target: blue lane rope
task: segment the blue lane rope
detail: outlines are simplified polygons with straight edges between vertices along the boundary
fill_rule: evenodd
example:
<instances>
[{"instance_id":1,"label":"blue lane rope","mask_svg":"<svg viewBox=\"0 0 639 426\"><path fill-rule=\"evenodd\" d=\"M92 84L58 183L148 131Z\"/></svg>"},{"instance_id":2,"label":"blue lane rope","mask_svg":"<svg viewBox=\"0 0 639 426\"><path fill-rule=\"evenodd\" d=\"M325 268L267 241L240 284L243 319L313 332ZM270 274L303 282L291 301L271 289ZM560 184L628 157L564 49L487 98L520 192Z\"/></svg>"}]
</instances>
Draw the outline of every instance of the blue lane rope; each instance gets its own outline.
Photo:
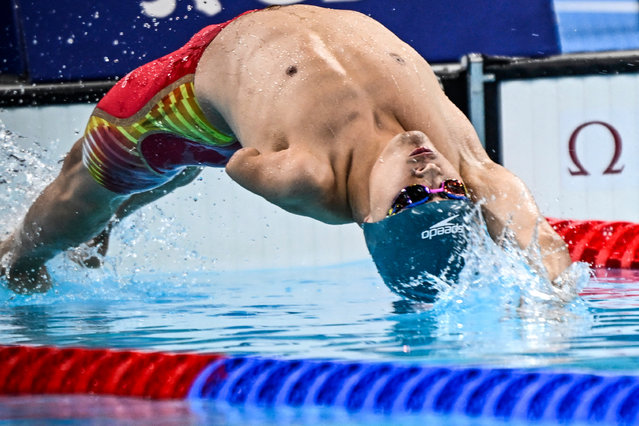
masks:
<instances>
[{"instance_id":1,"label":"blue lane rope","mask_svg":"<svg viewBox=\"0 0 639 426\"><path fill-rule=\"evenodd\" d=\"M250 357L221 359L213 362L197 376L188 394L188 399L209 399L223 401L236 405L249 404L268 407L283 406L297 407L312 406L341 407L352 413L363 411L386 414L412 413L459 414L463 416L560 422L592 422L610 424L639 424L639 378L629 375L611 375L516 369L475 367L464 368L451 366L441 367L396 364L299 360L278 360Z\"/></svg>"}]
</instances>

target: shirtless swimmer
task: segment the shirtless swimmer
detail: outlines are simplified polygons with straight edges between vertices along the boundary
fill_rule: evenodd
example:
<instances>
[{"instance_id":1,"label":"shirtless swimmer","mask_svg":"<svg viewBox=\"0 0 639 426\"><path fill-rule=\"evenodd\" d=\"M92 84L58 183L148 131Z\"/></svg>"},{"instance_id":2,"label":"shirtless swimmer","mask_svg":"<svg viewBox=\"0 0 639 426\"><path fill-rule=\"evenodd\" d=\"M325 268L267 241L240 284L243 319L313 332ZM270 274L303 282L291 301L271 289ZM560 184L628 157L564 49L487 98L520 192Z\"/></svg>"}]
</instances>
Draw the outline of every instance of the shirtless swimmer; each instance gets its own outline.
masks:
<instances>
[{"instance_id":1,"label":"shirtless swimmer","mask_svg":"<svg viewBox=\"0 0 639 426\"><path fill-rule=\"evenodd\" d=\"M51 284L44 263L62 251L88 241L107 228L110 220L134 209L191 180L202 166L224 166L228 175L240 185L288 211L331 223L381 223L417 209L411 195L429 188L442 190L431 195L439 204L483 200L482 209L490 235L495 239L508 223L520 247L528 247L536 228L547 277L554 281L571 263L565 244L542 217L528 189L518 178L488 158L467 118L447 99L429 65L419 54L376 21L359 13L302 5L293 5L250 12L219 26L208 27L190 41L189 65L167 57L137 70L121 80L97 106L84 136L71 148L60 173L31 206L20 226L0 246L1 268L14 292L46 291ZM165 77L150 81L142 77L155 74L169 66L178 80Z\"/></svg>"}]
</instances>

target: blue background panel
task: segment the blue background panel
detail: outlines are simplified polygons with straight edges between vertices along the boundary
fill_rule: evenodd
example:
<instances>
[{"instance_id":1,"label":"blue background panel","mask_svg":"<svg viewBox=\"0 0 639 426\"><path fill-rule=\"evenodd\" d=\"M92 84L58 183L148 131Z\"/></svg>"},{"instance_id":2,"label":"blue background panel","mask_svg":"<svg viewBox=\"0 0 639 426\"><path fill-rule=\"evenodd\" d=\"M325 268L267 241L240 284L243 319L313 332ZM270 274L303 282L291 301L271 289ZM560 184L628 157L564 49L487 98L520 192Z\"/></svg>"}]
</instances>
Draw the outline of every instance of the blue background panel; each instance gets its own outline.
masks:
<instances>
[{"instance_id":1,"label":"blue background panel","mask_svg":"<svg viewBox=\"0 0 639 426\"><path fill-rule=\"evenodd\" d=\"M635 0L555 0L555 8L559 23L559 32L561 40L562 50L565 53L603 51L635 50L639 48L639 2Z\"/></svg>"},{"instance_id":2,"label":"blue background panel","mask_svg":"<svg viewBox=\"0 0 639 426\"><path fill-rule=\"evenodd\" d=\"M19 44L19 33L16 25L16 21L14 15L14 5L9 1L2 1L0 4L0 73L21 74L25 73L23 58L23 54Z\"/></svg>"},{"instance_id":3,"label":"blue background panel","mask_svg":"<svg viewBox=\"0 0 639 426\"><path fill-rule=\"evenodd\" d=\"M206 25L226 21L249 9L263 8L277 1L237 0L149 0L77 2L73 0L61 0L53 3L42 0L12 0L19 8L30 78L34 81L52 81L101 79L122 76L133 68L167 53L183 45L191 35ZM552 2L543 0L516 2L508 0L392 0L313 0L295 2L336 8L358 10L378 20L415 48L432 63L456 61L465 54L472 52L497 55L543 56L560 52ZM161 11L150 17L148 10Z\"/></svg>"}]
</instances>

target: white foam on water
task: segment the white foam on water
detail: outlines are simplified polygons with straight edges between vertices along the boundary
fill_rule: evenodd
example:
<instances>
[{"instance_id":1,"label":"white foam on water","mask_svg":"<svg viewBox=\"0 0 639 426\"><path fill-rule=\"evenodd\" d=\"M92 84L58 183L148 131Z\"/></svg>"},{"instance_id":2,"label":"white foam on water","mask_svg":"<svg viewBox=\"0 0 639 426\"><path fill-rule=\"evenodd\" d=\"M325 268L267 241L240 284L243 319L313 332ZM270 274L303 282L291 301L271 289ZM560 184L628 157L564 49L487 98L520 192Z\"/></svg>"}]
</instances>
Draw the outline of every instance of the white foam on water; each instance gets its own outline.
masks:
<instances>
[{"instance_id":1,"label":"white foam on water","mask_svg":"<svg viewBox=\"0 0 639 426\"><path fill-rule=\"evenodd\" d=\"M468 223L471 229L469 246L464 255L465 265L455 283L430 276L430 280L434 281L439 291L438 297L432 305L425 307L436 324L438 337L445 340L456 339L460 342L456 346L462 354L466 349L474 356L480 354L512 352L517 354L556 351L560 354L572 336L581 335L593 325L593 319L588 309L588 305L578 294L591 279L591 271L586 263L575 263L561 276L566 285L560 287L551 283L545 274L536 238L527 249L519 248L508 228L496 242L489 236L478 207ZM539 363L538 357L531 356L531 364Z\"/></svg>"},{"instance_id":2,"label":"white foam on water","mask_svg":"<svg viewBox=\"0 0 639 426\"><path fill-rule=\"evenodd\" d=\"M19 143L22 136L7 129L0 120L0 145L2 149L0 153L0 218L0 239L4 238L17 225L31 203L54 176L60 166L54 161L54 166L50 165L47 148L35 142L35 149L29 150L22 147Z\"/></svg>"}]
</instances>

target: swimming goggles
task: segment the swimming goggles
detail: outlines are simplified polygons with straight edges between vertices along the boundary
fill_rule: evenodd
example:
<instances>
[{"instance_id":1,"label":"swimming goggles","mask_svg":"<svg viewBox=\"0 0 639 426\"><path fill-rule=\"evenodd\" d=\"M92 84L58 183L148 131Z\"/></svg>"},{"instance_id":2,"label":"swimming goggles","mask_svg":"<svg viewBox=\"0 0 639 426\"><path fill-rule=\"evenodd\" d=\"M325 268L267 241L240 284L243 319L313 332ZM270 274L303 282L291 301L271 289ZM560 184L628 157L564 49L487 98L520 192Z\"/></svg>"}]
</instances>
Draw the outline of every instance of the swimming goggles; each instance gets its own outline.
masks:
<instances>
[{"instance_id":1,"label":"swimming goggles","mask_svg":"<svg viewBox=\"0 0 639 426\"><path fill-rule=\"evenodd\" d=\"M466 187L461 181L453 179L447 179L442 182L441 186L437 189L432 189L426 186L419 184L410 185L402 189L389 210L387 216L391 216L396 214L407 208L411 208L425 203L433 199L434 195L440 193L444 196L450 199L463 199L468 200L468 193Z\"/></svg>"}]
</instances>

